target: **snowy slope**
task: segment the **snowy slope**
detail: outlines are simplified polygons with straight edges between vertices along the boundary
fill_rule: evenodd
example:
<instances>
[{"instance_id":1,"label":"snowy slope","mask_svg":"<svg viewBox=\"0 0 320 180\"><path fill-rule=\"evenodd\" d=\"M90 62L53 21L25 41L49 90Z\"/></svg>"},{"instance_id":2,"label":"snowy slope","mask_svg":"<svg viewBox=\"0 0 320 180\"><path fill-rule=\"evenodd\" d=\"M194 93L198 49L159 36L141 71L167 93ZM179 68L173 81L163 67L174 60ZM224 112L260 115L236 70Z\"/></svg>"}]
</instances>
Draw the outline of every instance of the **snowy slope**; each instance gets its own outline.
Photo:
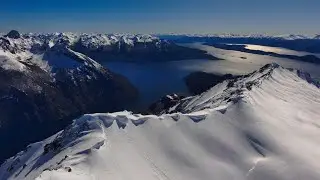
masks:
<instances>
[{"instance_id":1,"label":"snowy slope","mask_svg":"<svg viewBox=\"0 0 320 180\"><path fill-rule=\"evenodd\" d=\"M320 178L320 139L320 121L320 93L319 84L310 79L308 75L298 71L285 69L275 64L266 66L255 72L232 81L227 81L216 86L201 95L190 98L180 105L184 112L158 116L151 115L147 116L133 114L126 112L84 115L63 131L43 141L29 145L26 149L8 160L0 166L0 179L35 179L39 180L60 179L76 180L97 179L169 179L173 180L210 179L236 179L287 180L302 179L315 180Z\"/></svg>"}]
</instances>

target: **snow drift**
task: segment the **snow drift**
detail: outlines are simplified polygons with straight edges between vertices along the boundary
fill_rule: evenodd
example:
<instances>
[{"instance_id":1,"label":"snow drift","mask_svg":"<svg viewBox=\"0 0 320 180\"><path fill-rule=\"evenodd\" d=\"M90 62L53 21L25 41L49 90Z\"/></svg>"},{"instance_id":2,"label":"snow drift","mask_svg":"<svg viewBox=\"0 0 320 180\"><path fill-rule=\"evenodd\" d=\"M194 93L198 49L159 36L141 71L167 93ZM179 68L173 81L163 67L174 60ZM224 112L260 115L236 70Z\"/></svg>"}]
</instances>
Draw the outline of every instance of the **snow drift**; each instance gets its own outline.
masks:
<instances>
[{"instance_id":1,"label":"snow drift","mask_svg":"<svg viewBox=\"0 0 320 180\"><path fill-rule=\"evenodd\" d=\"M173 108L181 109L179 113L166 114L159 116L152 115L146 116L124 112L86 115L76 120L64 130L43 141L29 145L26 149L3 163L0 168L0 179L35 179L39 180L60 179L78 180L93 179L159 179L184 180L199 179L203 180L216 179L222 180L237 179L283 180L304 179L313 180L320 179L320 142L319 138L320 134L320 93L319 84L311 79L307 74L294 70L285 69L275 64L270 64L248 75L240 77L234 80L228 80L217 85L201 95L187 98Z\"/></svg>"}]
</instances>

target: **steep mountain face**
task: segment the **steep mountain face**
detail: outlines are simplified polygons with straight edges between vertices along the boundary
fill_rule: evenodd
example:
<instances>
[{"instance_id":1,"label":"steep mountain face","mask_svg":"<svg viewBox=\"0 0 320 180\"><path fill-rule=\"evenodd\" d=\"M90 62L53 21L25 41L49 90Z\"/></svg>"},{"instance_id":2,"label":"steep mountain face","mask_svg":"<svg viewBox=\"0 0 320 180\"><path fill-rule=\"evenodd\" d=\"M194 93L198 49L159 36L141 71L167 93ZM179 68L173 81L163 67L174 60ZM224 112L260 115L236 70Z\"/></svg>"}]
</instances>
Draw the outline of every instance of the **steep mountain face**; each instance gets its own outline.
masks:
<instances>
[{"instance_id":1,"label":"steep mountain face","mask_svg":"<svg viewBox=\"0 0 320 180\"><path fill-rule=\"evenodd\" d=\"M0 153L0 161L11 156L23 147L31 142L37 141L60 130L72 121L72 119L85 113L119 111L127 107L127 104L133 103L138 98L138 93L128 80L120 75L111 72L90 58L80 53L73 51L64 41L60 40L50 46L43 47L44 45L37 46L36 40L20 38L12 38L10 34L0 39L0 111L1 115L0 120L0 144L7 144L5 148L1 148Z\"/></svg>"},{"instance_id":2,"label":"steep mountain face","mask_svg":"<svg viewBox=\"0 0 320 180\"><path fill-rule=\"evenodd\" d=\"M76 120L64 130L38 143L30 144L27 148L3 163L0 168L0 179L36 179L40 180L59 179L179 179L189 180L194 179L249 180L253 179L270 180L290 180L301 179L316 180L320 178L318 158L320 159L319 123L320 95L319 84L313 80L305 73L299 71L285 69L275 64L270 64L248 75L225 81L198 96L186 98L177 105L180 109L178 113L164 114L160 116L150 115L146 116L124 112L86 115Z\"/></svg>"}]
</instances>

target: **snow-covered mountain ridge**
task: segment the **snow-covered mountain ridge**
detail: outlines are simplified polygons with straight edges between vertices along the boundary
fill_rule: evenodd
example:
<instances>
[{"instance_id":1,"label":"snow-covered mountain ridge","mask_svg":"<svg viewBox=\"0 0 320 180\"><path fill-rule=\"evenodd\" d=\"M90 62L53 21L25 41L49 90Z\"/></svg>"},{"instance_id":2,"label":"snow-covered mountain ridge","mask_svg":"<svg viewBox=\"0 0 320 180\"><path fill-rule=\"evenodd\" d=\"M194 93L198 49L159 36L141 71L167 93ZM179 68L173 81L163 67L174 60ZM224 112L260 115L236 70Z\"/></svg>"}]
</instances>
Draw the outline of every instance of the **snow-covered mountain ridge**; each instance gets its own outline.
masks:
<instances>
[{"instance_id":1,"label":"snow-covered mountain ridge","mask_svg":"<svg viewBox=\"0 0 320 180\"><path fill-rule=\"evenodd\" d=\"M22 34L19 38L15 37L7 36L0 37L0 56L1 56L7 59L7 62L10 60L17 66L22 64L18 62L30 61L35 64L42 63L44 68L44 69L49 67L45 65L47 61L41 62L42 54L46 53L50 48L55 47L56 51L57 49L66 47L70 49L77 43L91 51L95 50L112 48L117 47L120 52L120 47L123 45L131 47L138 43L145 43L143 44L151 43L157 46L161 43L167 43L162 41L155 37L148 35L115 35L93 34L86 34L64 33L52 33L50 34Z\"/></svg>"},{"instance_id":2,"label":"snow-covered mountain ridge","mask_svg":"<svg viewBox=\"0 0 320 180\"><path fill-rule=\"evenodd\" d=\"M81 33L63 32L61 33L45 33L41 34L35 33L22 34L19 38L14 38L7 36L1 37L10 41L10 44L15 45L19 44L26 49L32 49L33 47L38 45L43 46L48 46L52 47L54 45L59 42L62 43L62 42L71 47L75 43L80 42L88 47L95 48L122 43L133 46L137 43L153 43L157 44L162 43L160 39L156 37L150 35L144 34L140 35L140 34L135 35L121 34L91 34Z\"/></svg>"},{"instance_id":3,"label":"snow-covered mountain ridge","mask_svg":"<svg viewBox=\"0 0 320 180\"><path fill-rule=\"evenodd\" d=\"M149 35L105 34L65 33L33 34L24 34L20 35L18 31L11 31L7 35L0 37L0 56L7 56L14 57L18 61L30 61L33 63L38 63L42 58L43 54L44 54L53 47L57 46L60 47L66 47L74 51L85 55L101 63L108 61L157 61L178 60L204 58L213 59L218 59L209 55L208 55L203 51L182 47L168 41L162 40L157 37Z\"/></svg>"},{"instance_id":4,"label":"snow-covered mountain ridge","mask_svg":"<svg viewBox=\"0 0 320 180\"><path fill-rule=\"evenodd\" d=\"M315 180L320 178L319 168L320 148L319 134L320 120L320 93L319 84L311 79L308 74L283 68L275 64L270 64L248 75L221 83L200 95L185 99L180 105L180 112L158 116L133 114L129 112L124 112L100 114L88 114L76 120L66 129L43 141L29 145L26 149L2 164L0 168L0 179L35 179L39 180L52 179L186 179L262 179L285 180L304 179Z\"/></svg>"},{"instance_id":5,"label":"snow-covered mountain ridge","mask_svg":"<svg viewBox=\"0 0 320 180\"><path fill-rule=\"evenodd\" d=\"M196 111L200 111L204 109L210 109L220 107L228 107L229 105L239 101L245 99L245 94L250 93L253 88L259 88L263 82L264 83L270 82L273 83L280 81L278 79L283 77L278 75L284 73L288 76L289 72L293 74L301 79L318 88L320 88L320 83L317 81L311 78L309 74L299 70L291 69L287 69L283 68L276 63L266 65L257 71L255 71L247 75L241 76L236 78L232 78L221 83L217 85L211 89L206 93L202 93L201 95L190 98L190 97L182 100L177 104L175 106L168 109L168 112L180 112L187 113ZM290 79L293 77L287 77ZM208 98L208 93L209 95L210 98Z\"/></svg>"}]
</instances>

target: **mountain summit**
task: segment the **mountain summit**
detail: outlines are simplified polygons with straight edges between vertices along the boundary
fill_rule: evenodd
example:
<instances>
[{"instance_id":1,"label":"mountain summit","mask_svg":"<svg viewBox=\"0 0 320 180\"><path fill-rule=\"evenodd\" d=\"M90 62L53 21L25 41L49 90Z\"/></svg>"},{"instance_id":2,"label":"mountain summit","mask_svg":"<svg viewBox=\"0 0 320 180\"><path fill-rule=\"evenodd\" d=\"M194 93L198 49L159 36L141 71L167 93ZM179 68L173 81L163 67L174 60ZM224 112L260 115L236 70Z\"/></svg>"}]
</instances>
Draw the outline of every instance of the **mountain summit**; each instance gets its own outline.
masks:
<instances>
[{"instance_id":1,"label":"mountain summit","mask_svg":"<svg viewBox=\"0 0 320 180\"><path fill-rule=\"evenodd\" d=\"M19 32L15 30L11 30L6 36L10 38L17 39L21 37L20 33Z\"/></svg>"}]
</instances>

